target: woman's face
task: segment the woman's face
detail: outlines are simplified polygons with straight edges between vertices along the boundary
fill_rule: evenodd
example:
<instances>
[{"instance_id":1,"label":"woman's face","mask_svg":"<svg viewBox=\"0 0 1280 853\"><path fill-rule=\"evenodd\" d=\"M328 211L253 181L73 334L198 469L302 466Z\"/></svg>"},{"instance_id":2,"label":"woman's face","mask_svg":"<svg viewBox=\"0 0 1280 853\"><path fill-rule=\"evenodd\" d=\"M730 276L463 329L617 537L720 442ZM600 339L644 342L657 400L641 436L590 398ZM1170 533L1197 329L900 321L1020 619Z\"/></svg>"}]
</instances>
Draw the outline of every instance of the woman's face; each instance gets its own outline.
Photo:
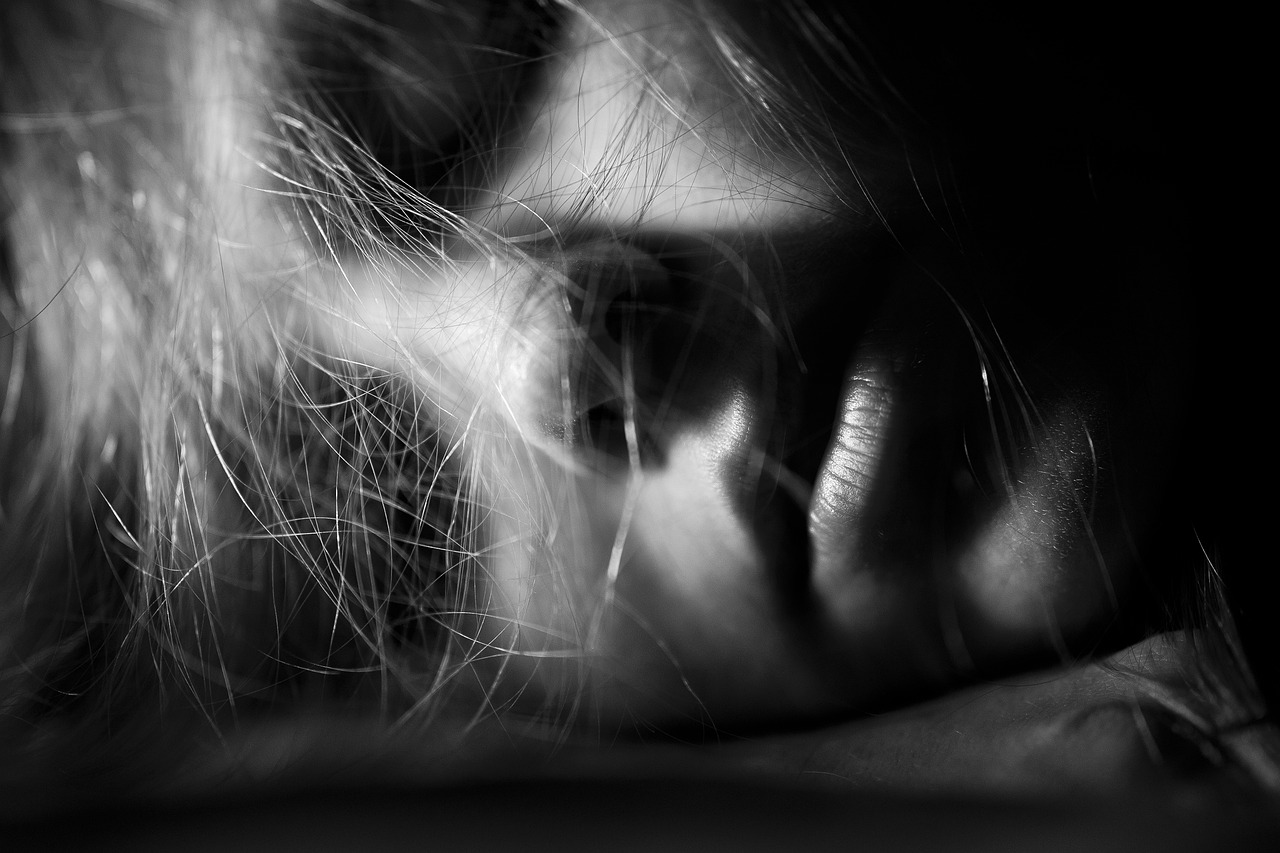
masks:
<instances>
[{"instance_id":1,"label":"woman's face","mask_svg":"<svg viewBox=\"0 0 1280 853\"><path fill-rule=\"evenodd\" d=\"M1198 650L1187 636L1148 637L1144 599L1161 586L1163 525L1185 470L1192 326L1182 258L1183 206L1147 145L1159 126L1063 24L817 3L656 0L444 5L388 1L354 4L106 7L124 95L104 90L93 123L55 136L50 170L77 191L41 203L89 221L98 192L115 200L106 251L72 226L41 243L41 205L15 201L15 270L69 285L41 326L46 365L69 365L85 388L131 373L120 400L168 389L160 407L84 421L108 434L92 473L136 463L116 433L139 444L135 493L104 476L102 519L133 615L102 618L172 666L213 717L240 701L293 707L352 682L392 711L431 722L447 698L534 737L741 743L706 750L728 764L872 783L1071 787L1110 777L1147 785L1151 763L1187 752L1212 765L1221 757L1197 734L1214 716L1185 689ZM96 318L79 337L43 332L62 317ZM111 264L132 302L108 300ZM133 316L173 320L158 336Z\"/></svg>"},{"instance_id":2,"label":"woman's face","mask_svg":"<svg viewBox=\"0 0 1280 853\"><path fill-rule=\"evenodd\" d=\"M1089 224L1088 181L1026 147L1054 128L1051 102L1022 117L1016 78L1005 91L966 91L974 103L922 123L884 86L825 68L786 25L796 20L759 4L721 3L722 31L704 9L662 0L610 1L564 12L519 86L520 104L480 153L442 178L468 231L494 239L445 238L444 258L406 243L376 258L350 248L308 293L334 293L329 347L418 379L481 504L478 608L463 645L503 650L497 701L604 728L654 727L674 733L814 721L931 695L977 679L1071 659L1097 647L1130 591L1136 547L1151 523L1170 438L1183 338L1179 283L1148 259L1157 225L1134 226L1123 242ZM487 87L455 91L460 106L443 114L403 97L408 129L429 140L445 134L435 123L487 105ZM482 25L464 13L437 30L424 14L397 22L426 57L442 32ZM497 78L502 72L465 53L457 62ZM714 36L743 37L750 51L727 50ZM839 27L839 10L822 7L823 26Z\"/></svg>"}]
</instances>

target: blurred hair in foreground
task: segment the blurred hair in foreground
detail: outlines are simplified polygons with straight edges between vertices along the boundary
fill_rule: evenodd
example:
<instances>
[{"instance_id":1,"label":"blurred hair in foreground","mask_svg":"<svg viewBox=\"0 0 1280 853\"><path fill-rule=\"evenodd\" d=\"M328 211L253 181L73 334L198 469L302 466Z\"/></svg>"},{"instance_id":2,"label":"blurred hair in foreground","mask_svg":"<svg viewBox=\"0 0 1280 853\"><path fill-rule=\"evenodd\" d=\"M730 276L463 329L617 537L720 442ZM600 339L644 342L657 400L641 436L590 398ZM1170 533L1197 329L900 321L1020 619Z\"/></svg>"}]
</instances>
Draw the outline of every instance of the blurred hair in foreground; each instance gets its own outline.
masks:
<instances>
[{"instance_id":1,"label":"blurred hair in foreground","mask_svg":"<svg viewBox=\"0 0 1280 853\"><path fill-rule=\"evenodd\" d=\"M537 2L20 0L0 6L0 772L10 826L81 844L261 843L290 832L328 844L583 845L621 824L641 846L716 839L738 850L859 840L871 847L1027 845L1181 849L1274 842L1280 756L1272 712L1279 679L1263 573L1223 551L1234 497L1219 463L1235 402L1205 403L1232 295L1193 253L1201 211L1184 174L1200 143L1183 118L1205 104L1181 49L1195 22L1151 21L1084 6L1071 15L795 0L541 0Z\"/></svg>"}]
</instances>

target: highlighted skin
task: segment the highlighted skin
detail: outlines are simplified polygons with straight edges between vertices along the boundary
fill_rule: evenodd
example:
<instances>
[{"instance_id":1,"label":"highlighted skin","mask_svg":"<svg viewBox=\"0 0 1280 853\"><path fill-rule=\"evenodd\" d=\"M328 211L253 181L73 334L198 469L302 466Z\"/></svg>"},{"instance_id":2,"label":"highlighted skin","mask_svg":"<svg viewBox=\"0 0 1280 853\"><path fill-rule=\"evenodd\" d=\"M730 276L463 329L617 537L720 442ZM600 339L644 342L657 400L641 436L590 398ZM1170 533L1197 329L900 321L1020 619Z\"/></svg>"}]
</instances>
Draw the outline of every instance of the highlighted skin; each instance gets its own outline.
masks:
<instances>
[{"instance_id":1,"label":"highlighted skin","mask_svg":"<svg viewBox=\"0 0 1280 853\"><path fill-rule=\"evenodd\" d=\"M19 3L0 9L0 680L0 739L14 787L91 775L141 798L171 777L192 794L295 783L337 766L341 793L368 778L456 793L461 780L651 777L779 787L788 800L874 793L1141 802L1149 817L1176 801L1206 813L1280 785L1265 696L1274 679L1232 622L1242 611L1194 542L1204 525L1205 411L1188 389L1206 384L1193 348L1222 334L1185 258L1189 204L1174 180L1186 140L1170 137L1168 107L1109 40L1112 29L992 11L942 10L920 17L886 3L602 0L538 2Z\"/></svg>"}]
</instances>

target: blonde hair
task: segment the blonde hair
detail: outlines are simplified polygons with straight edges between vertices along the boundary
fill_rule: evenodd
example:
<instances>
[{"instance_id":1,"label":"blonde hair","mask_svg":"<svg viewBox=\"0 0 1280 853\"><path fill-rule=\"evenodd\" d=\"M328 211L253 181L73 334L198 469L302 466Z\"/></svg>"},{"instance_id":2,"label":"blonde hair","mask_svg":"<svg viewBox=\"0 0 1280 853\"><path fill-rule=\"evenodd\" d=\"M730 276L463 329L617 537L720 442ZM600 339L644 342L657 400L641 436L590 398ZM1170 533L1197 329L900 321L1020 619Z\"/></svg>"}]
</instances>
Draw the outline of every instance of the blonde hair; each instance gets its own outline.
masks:
<instances>
[{"instance_id":1,"label":"blonde hair","mask_svg":"<svg viewBox=\"0 0 1280 853\"><path fill-rule=\"evenodd\" d=\"M614 161L560 199L556 223L514 239L467 215L489 201L476 198L541 57L556 49L547 31L557 19L613 37L584 7L546 0L509 14L438 10L430 52L411 43L427 3L118 3L7 3L0 13L0 250L0 626L0 701L16 751L38 755L43 738L54 744L82 725L82 741L159 716L210 723L208 733L280 709L371 709L411 727L464 727L517 701L520 684L502 684L513 628L492 619L482 577L496 537L538 529L493 518L504 478L542 478L549 505L526 510L538 523L555 510L556 468L522 463L531 445L555 460L561 436L529 436L510 424L482 367L493 347L537 347L519 336L543 300L566 301L566 243L578 239L592 205L592 183L624 180L627 152L678 132L717 133L715 126L690 128L664 91L684 84L654 57L636 60L654 111L619 134ZM717 78L733 93L724 120L820 174L831 216L896 226L895 212L879 205L881 183L964 117L921 114L919 86L904 97L835 14L819 25L803 3L748 8L815 53L804 74L780 75L732 17L691 9L688 37L716 45ZM456 281L481 268L474 287L445 286L434 328L396 325L398 306L419 319L390 284L410 254L422 275ZM961 297L957 313L1014 411L1031 411L993 331ZM960 240L946 161L911 177L940 230ZM509 327L462 335L472 298L501 303ZM407 339L431 335L464 356L433 358ZM502 269L536 267L542 288L515 285ZM776 347L788 347L786 317L769 318ZM603 380L623 400L630 378L615 371ZM546 335L580 337L581 329L554 327ZM547 369L567 373L583 366L556 362Z\"/></svg>"}]
</instances>

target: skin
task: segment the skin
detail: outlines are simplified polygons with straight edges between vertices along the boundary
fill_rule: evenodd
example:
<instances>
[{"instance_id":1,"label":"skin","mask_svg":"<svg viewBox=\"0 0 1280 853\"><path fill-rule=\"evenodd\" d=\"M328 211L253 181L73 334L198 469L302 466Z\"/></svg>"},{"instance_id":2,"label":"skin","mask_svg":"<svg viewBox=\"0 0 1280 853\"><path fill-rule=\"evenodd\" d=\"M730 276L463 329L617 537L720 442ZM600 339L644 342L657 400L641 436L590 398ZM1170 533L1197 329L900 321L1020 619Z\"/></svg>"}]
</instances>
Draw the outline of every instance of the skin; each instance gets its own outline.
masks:
<instances>
[{"instance_id":1,"label":"skin","mask_svg":"<svg viewBox=\"0 0 1280 853\"><path fill-rule=\"evenodd\" d=\"M795 809L811 815L816 833L898 829L919 814L934 818L920 844L1011 833L1014 839L1081 833L1079 815L1037 813L1018 825L1012 805L968 802L975 790L1003 797L1063 796L1083 803L1083 825L1170 850L1204 840L1166 814L1173 802L1201 817L1243 797L1251 729L1209 737L1221 714L1191 684L1199 653L1187 634L1143 638L1115 630L1165 489L1185 410L1186 304L1164 242L1177 211L1125 221L1124 242L1144 268L1094 282L1089 276L1120 258L1103 249L1079 264L1033 242L1008 276L974 275L974 249L941 224L938 190L916 185L924 138L861 129L849 113L824 164L759 131L739 95L679 2L587 3L562 34L490 172L463 204L467 226L514 242L514 251L451 242L446 263L409 245L324 259L288 219L296 210L259 191L257 120L197 74L187 101L208 148L196 151L220 228L220 262L252 287L290 269L289 287L227 297L236 311L304 332L327 351L407 377L431 404L425 416L460 445L483 507L485 548L473 616L459 630L484 700L514 713L471 733L474 746L442 759L450 738L433 729L430 749L406 734L351 732L330 720L247 733L230 775L271 780L321 765L365 840L385 827L394 846L423 832L411 819L435 796L461 805L428 815L439 838L494 795L455 782L518 778L527 756L537 778L587 810L642 804L623 818L638 826L707 774L717 791L747 790L686 819L689 839ZM147 824L159 834L225 826L337 836L335 810L273 790L268 816L239 800ZM1057 204L1009 205L1023 181L1006 177L994 202L965 199L982 240L1003 233L984 216L1033 221ZM410 92L395 103L425 144L458 105L421 110ZM780 36L757 47L782 77L797 72L797 51ZM506 817L563 824L564 807L549 795ZM208 14L202 44L239 43ZM829 90L819 106L835 111L849 93ZM397 18L408 39L439 37ZM975 830L964 813L976 807L991 822ZM457 98L494 97L487 82ZM965 188L984 189L982 162ZM840 175L851 152L859 181ZM397 790L382 809L377 783ZM1117 818L1104 799L1134 810Z\"/></svg>"},{"instance_id":2,"label":"skin","mask_svg":"<svg viewBox=\"0 0 1280 853\"><path fill-rule=\"evenodd\" d=\"M1033 351L1017 333L996 338L975 326L976 313L1055 312L1053 294L979 285L974 309L957 305L947 283L961 261L922 203L905 162L871 132L848 143L871 162L862 194L826 180L821 169L752 131L726 74L676 2L591 4L572 17L494 171L465 208L474 225L526 245L549 232L568 235L557 247L531 256L452 248L449 268L411 254L370 263L349 257L342 269L335 317L359 319L332 329L333 345L408 374L470 376L465 388L428 386L447 429L499 436L473 445L492 503L486 615L468 628L485 645L510 649L498 695L529 712L549 708L606 730L636 722L676 733L821 720L932 695L980 678L1076 656L1096 646L1118 609L1134 564L1131 537L1149 522L1145 505L1168 444L1149 428L1163 411L1111 412L1110 359L1167 369L1173 358L1160 330L1179 323L1177 306L1130 321L1112 318L1125 337L1095 339L1088 358ZM765 54L785 64L786 46L763 40ZM1164 379L1146 385L1161 405Z\"/></svg>"}]
</instances>

